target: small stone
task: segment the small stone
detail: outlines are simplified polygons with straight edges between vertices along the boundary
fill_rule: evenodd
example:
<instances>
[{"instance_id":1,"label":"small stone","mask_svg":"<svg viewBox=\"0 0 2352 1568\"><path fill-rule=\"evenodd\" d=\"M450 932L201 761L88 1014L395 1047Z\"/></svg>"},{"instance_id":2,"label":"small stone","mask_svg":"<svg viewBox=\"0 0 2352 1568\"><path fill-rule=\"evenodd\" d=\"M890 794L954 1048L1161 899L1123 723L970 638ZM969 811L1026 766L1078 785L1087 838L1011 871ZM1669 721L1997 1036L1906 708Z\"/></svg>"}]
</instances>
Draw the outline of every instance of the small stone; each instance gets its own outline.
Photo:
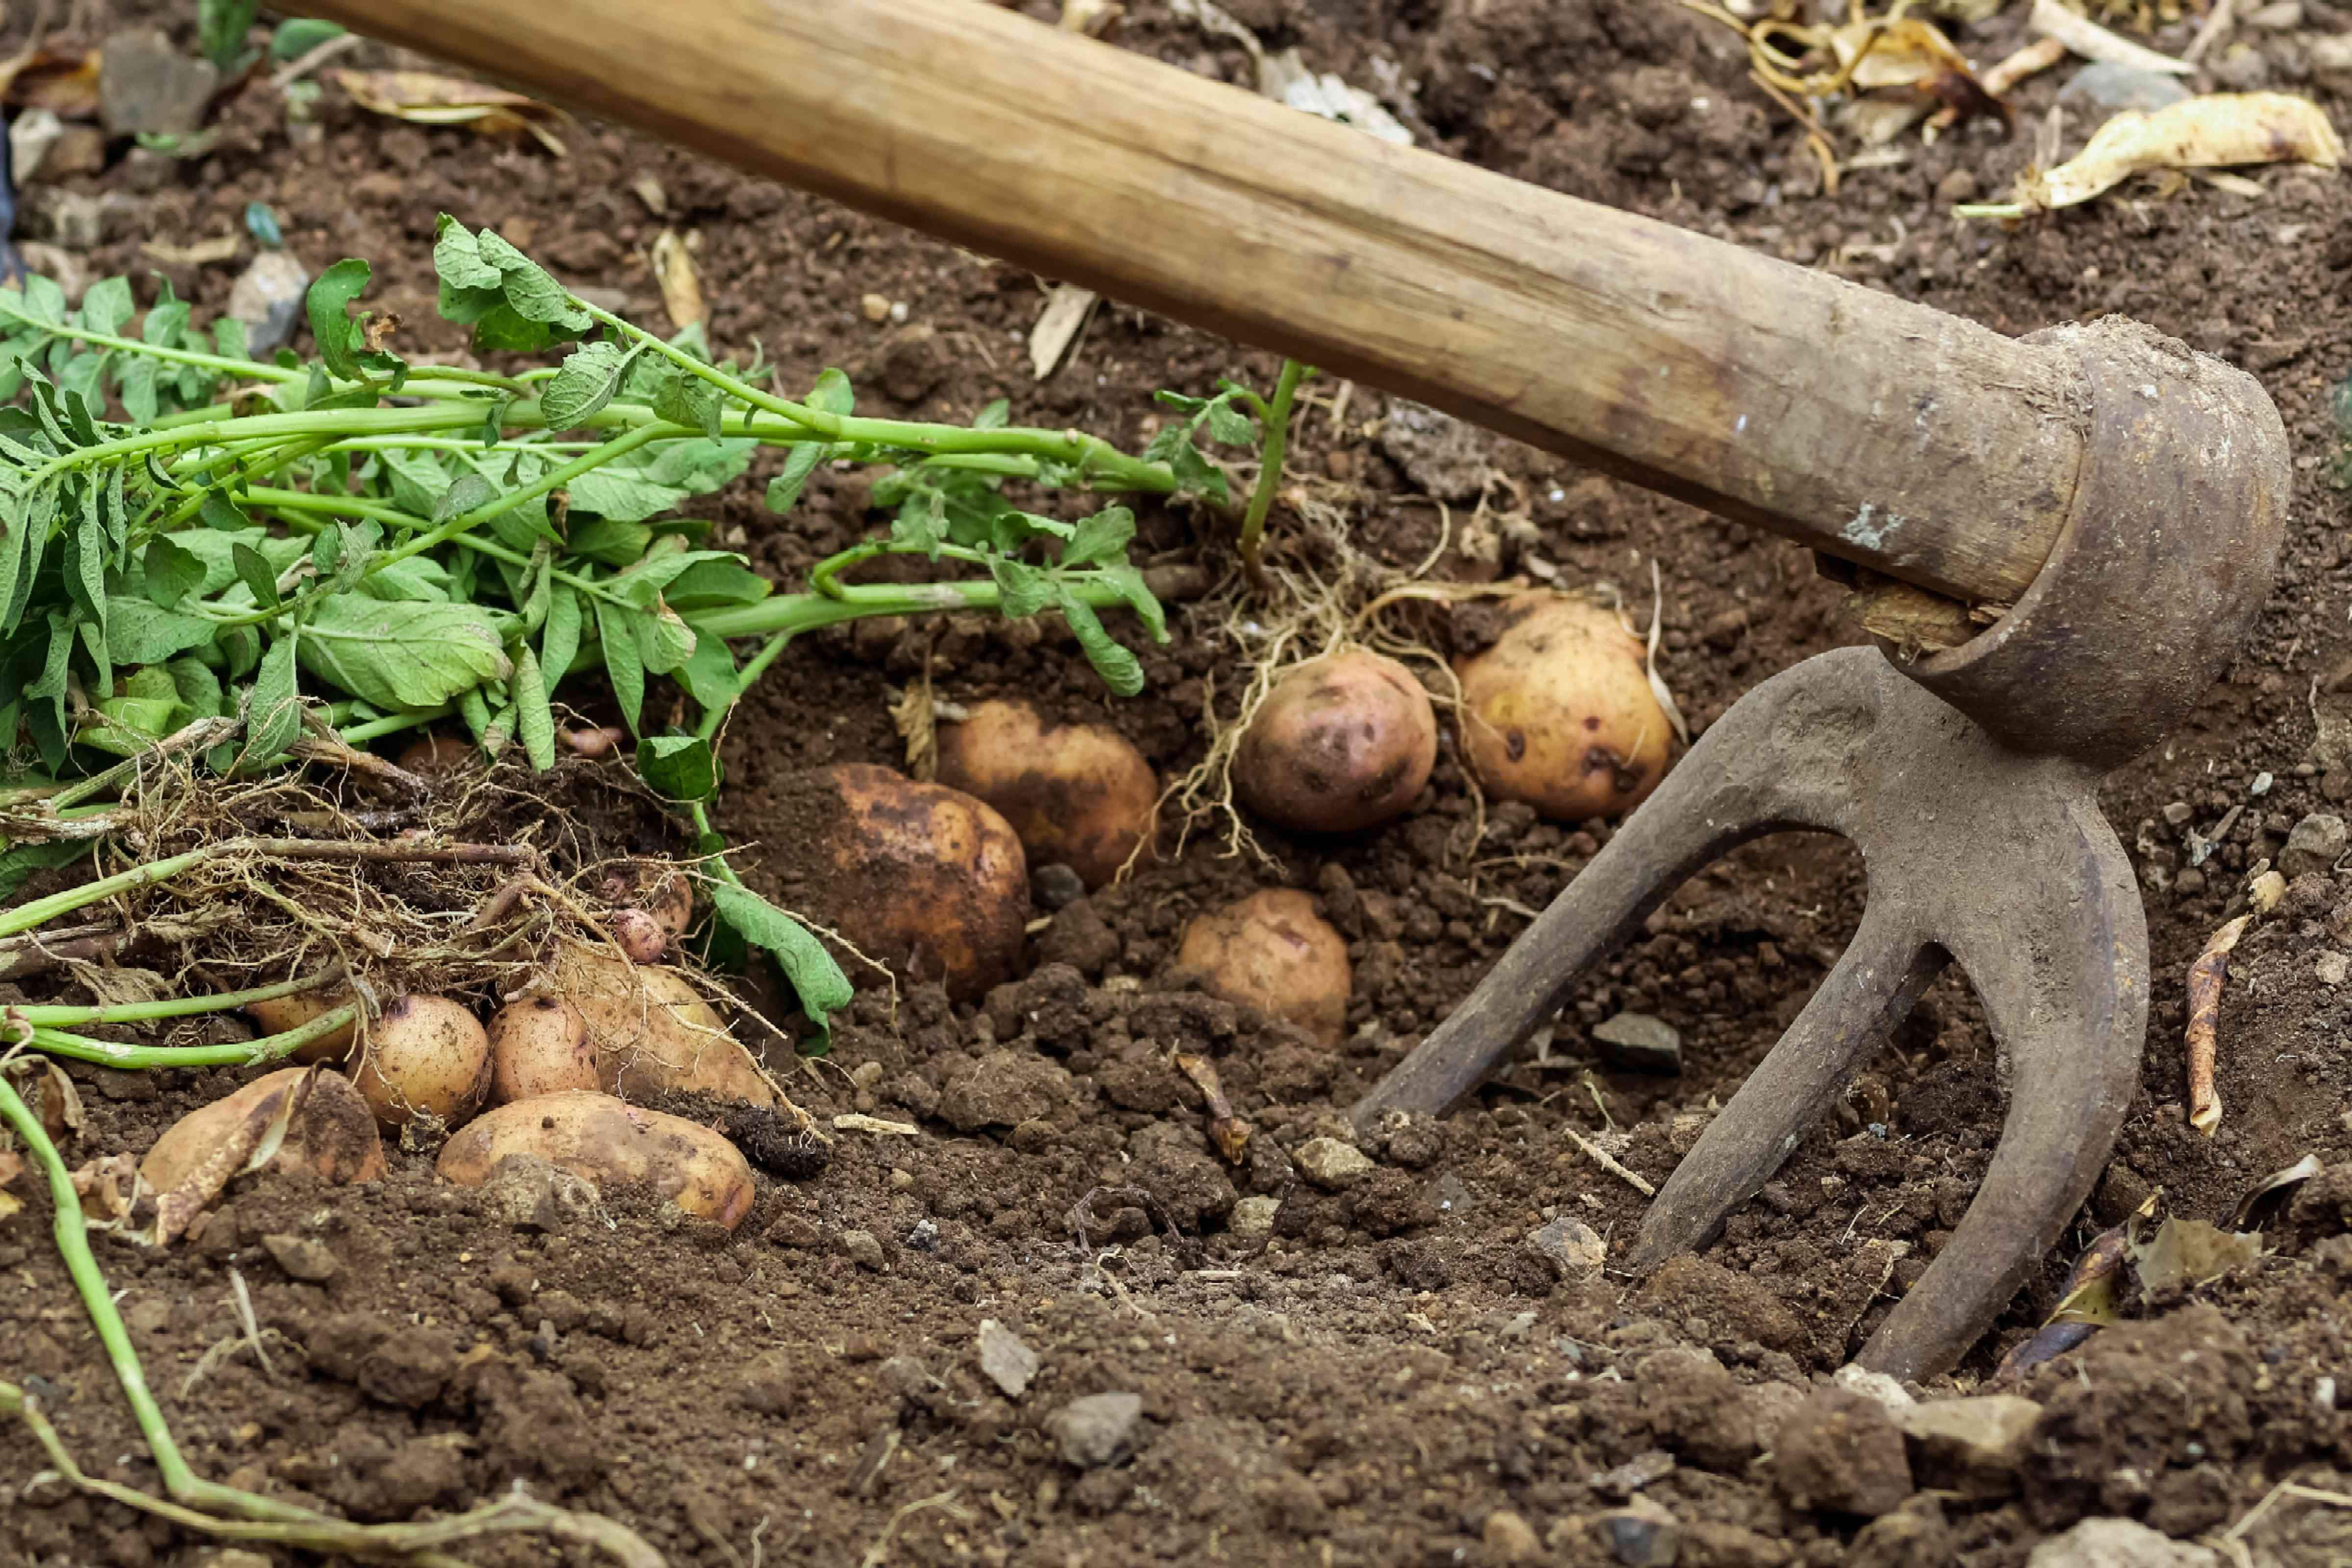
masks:
<instances>
[{"instance_id":1,"label":"small stone","mask_svg":"<svg viewBox=\"0 0 2352 1568\"><path fill-rule=\"evenodd\" d=\"M1031 873L1032 900L1041 908L1050 911L1059 911L1086 896L1086 889L1079 874L1066 864L1056 862L1039 867Z\"/></svg>"},{"instance_id":2,"label":"small stone","mask_svg":"<svg viewBox=\"0 0 2352 1568\"><path fill-rule=\"evenodd\" d=\"M2191 95L2175 75L2101 62L2085 65L2060 89L2059 102L2071 106L2088 104L2091 108L2110 112L2126 110L2153 110L2187 99Z\"/></svg>"},{"instance_id":3,"label":"small stone","mask_svg":"<svg viewBox=\"0 0 2352 1568\"><path fill-rule=\"evenodd\" d=\"M1974 201L1980 190L1980 184L1973 170L1955 169L1944 175L1937 183L1935 193L1937 203L1943 205L1963 205Z\"/></svg>"},{"instance_id":4,"label":"small stone","mask_svg":"<svg viewBox=\"0 0 2352 1568\"><path fill-rule=\"evenodd\" d=\"M2208 885L2206 874L2201 870L2193 868L2182 870L2176 875L2174 881L2175 889L2183 896L2202 893Z\"/></svg>"},{"instance_id":5,"label":"small stone","mask_svg":"<svg viewBox=\"0 0 2352 1568\"><path fill-rule=\"evenodd\" d=\"M1682 1535L1677 1521L1661 1506L1640 1498L1627 1506L1594 1516L1589 1524L1591 1535L1614 1561L1636 1568L1671 1568L1678 1561Z\"/></svg>"},{"instance_id":6,"label":"small stone","mask_svg":"<svg viewBox=\"0 0 2352 1568\"><path fill-rule=\"evenodd\" d=\"M2188 802L2176 800L2162 806L2160 815L2167 823L2175 827L2180 827L2188 824L2193 816L2195 810Z\"/></svg>"},{"instance_id":7,"label":"small stone","mask_svg":"<svg viewBox=\"0 0 2352 1568\"><path fill-rule=\"evenodd\" d=\"M1895 1510L1914 1489L1900 1432L1889 1412L1874 1398L1832 1386L1816 1392L1785 1419L1775 1437L1776 1479L1783 1494L1799 1509L1874 1518Z\"/></svg>"},{"instance_id":8,"label":"small stone","mask_svg":"<svg viewBox=\"0 0 2352 1568\"><path fill-rule=\"evenodd\" d=\"M2250 795L2256 797L2263 796L2273 788L2275 781L2273 773L2267 770L2257 773L2249 787Z\"/></svg>"},{"instance_id":9,"label":"small stone","mask_svg":"<svg viewBox=\"0 0 2352 1568\"><path fill-rule=\"evenodd\" d=\"M340 1265L331 1251L317 1240L287 1234L269 1234L262 1237L262 1244L280 1268L289 1278L304 1282L321 1283L333 1277Z\"/></svg>"},{"instance_id":10,"label":"small stone","mask_svg":"<svg viewBox=\"0 0 2352 1568\"><path fill-rule=\"evenodd\" d=\"M1117 1392L1085 1396L1068 1403L1047 1417L1045 1426L1058 1443L1063 1459L1076 1468L1097 1468L1113 1463L1129 1450L1142 1413L1141 1396L1131 1393Z\"/></svg>"},{"instance_id":11,"label":"small stone","mask_svg":"<svg viewBox=\"0 0 2352 1568\"><path fill-rule=\"evenodd\" d=\"M2328 872L2352 844L2352 832L2342 816L2329 813L2313 813L2294 824L2277 858L2277 869L2290 880L2306 872Z\"/></svg>"},{"instance_id":12,"label":"small stone","mask_svg":"<svg viewBox=\"0 0 2352 1568\"><path fill-rule=\"evenodd\" d=\"M2286 879L2278 870L2264 871L2251 879L2247 888L2248 905L2258 914L2268 914L2275 910L2284 896L2287 887Z\"/></svg>"},{"instance_id":13,"label":"small stone","mask_svg":"<svg viewBox=\"0 0 2352 1568\"><path fill-rule=\"evenodd\" d=\"M1915 1476L1923 1486L1956 1490L1972 1498L1991 1499L2013 1493L2042 1408L2038 1403L2020 1396L1999 1394L1916 1403L1895 1414L1909 1447Z\"/></svg>"},{"instance_id":14,"label":"small stone","mask_svg":"<svg viewBox=\"0 0 2352 1568\"><path fill-rule=\"evenodd\" d=\"M843 1253L860 1268L877 1272L885 1269L887 1263L879 1239L869 1230L853 1229L840 1232L838 1242Z\"/></svg>"},{"instance_id":15,"label":"small stone","mask_svg":"<svg viewBox=\"0 0 2352 1568\"><path fill-rule=\"evenodd\" d=\"M2220 1568L2217 1553L2204 1547L2173 1540L2147 1526L2127 1519L2085 1519L2063 1533L2038 1543L2027 1560L2027 1568Z\"/></svg>"},{"instance_id":16,"label":"small stone","mask_svg":"<svg viewBox=\"0 0 2352 1568\"><path fill-rule=\"evenodd\" d=\"M150 27L117 32L102 47L100 73L100 115L110 133L121 137L142 134L188 135L202 127L205 111L219 82L219 71L212 63L182 54L161 29Z\"/></svg>"},{"instance_id":17,"label":"small stone","mask_svg":"<svg viewBox=\"0 0 2352 1568\"><path fill-rule=\"evenodd\" d=\"M1326 1136L1308 1140L1297 1148L1293 1158L1308 1181L1327 1190L1339 1191L1355 1184L1374 1168L1372 1161L1352 1144L1337 1138Z\"/></svg>"},{"instance_id":18,"label":"small stone","mask_svg":"<svg viewBox=\"0 0 2352 1568\"><path fill-rule=\"evenodd\" d=\"M1071 1079L1066 1069L1031 1050L999 1048L953 1069L941 1098L940 1114L959 1131L973 1132L992 1127L1013 1128L1033 1121L1042 1121L1071 1096Z\"/></svg>"},{"instance_id":19,"label":"small stone","mask_svg":"<svg viewBox=\"0 0 2352 1568\"><path fill-rule=\"evenodd\" d=\"M18 186L30 182L38 172L50 151L66 129L57 115L49 110L37 107L26 110L9 125L7 134L12 173Z\"/></svg>"},{"instance_id":20,"label":"small stone","mask_svg":"<svg viewBox=\"0 0 2352 1568\"><path fill-rule=\"evenodd\" d=\"M1834 1384L1874 1399L1891 1411L1899 1412L1916 1403L1898 1381L1886 1373L1868 1370L1856 1363L1848 1363L1838 1368L1832 1377Z\"/></svg>"},{"instance_id":21,"label":"small stone","mask_svg":"<svg viewBox=\"0 0 2352 1568\"><path fill-rule=\"evenodd\" d=\"M1231 1214L1228 1223L1229 1231L1236 1237L1244 1239L1259 1239L1271 1232L1276 1215L1281 1206L1279 1198L1266 1194L1255 1194L1239 1199Z\"/></svg>"},{"instance_id":22,"label":"small stone","mask_svg":"<svg viewBox=\"0 0 2352 1568\"><path fill-rule=\"evenodd\" d=\"M2322 984L2332 987L2342 984L2352 971L2352 961L2343 952L2330 951L2320 953L2314 962L2314 973Z\"/></svg>"},{"instance_id":23,"label":"small stone","mask_svg":"<svg viewBox=\"0 0 2352 1568\"><path fill-rule=\"evenodd\" d=\"M44 243L31 242L18 246L18 255L28 273L47 278L58 284L68 305L78 307L83 300L90 281L87 267L79 258L58 247Z\"/></svg>"},{"instance_id":24,"label":"small stone","mask_svg":"<svg viewBox=\"0 0 2352 1568\"><path fill-rule=\"evenodd\" d=\"M1381 449L1416 487L1435 499L1452 501L1470 500L1485 487L1489 470L1485 439L1475 428L1437 410L1403 399L1392 399L1377 437Z\"/></svg>"},{"instance_id":25,"label":"small stone","mask_svg":"<svg viewBox=\"0 0 2352 1568\"><path fill-rule=\"evenodd\" d=\"M1009 1398L1019 1399L1040 1370L1040 1358L1024 1342L992 1318L982 1321L976 1338L977 1358L981 1369Z\"/></svg>"},{"instance_id":26,"label":"small stone","mask_svg":"<svg viewBox=\"0 0 2352 1568\"><path fill-rule=\"evenodd\" d=\"M1623 1464L1592 1477L1591 1484L1596 1491L1612 1498L1629 1499L1644 1488L1672 1474L1677 1467L1674 1456L1662 1448L1644 1451Z\"/></svg>"},{"instance_id":27,"label":"small stone","mask_svg":"<svg viewBox=\"0 0 2352 1568\"><path fill-rule=\"evenodd\" d=\"M1523 1516L1508 1509L1497 1509L1487 1516L1482 1530L1482 1539L1489 1555L1497 1563L1510 1564L1534 1563L1540 1561L1544 1551L1540 1538Z\"/></svg>"},{"instance_id":28,"label":"small stone","mask_svg":"<svg viewBox=\"0 0 2352 1568\"><path fill-rule=\"evenodd\" d=\"M1682 1064L1682 1042L1678 1031L1663 1020L1648 1015L1622 1011L1591 1028L1591 1037L1601 1047L1600 1055L1606 1063L1625 1069L1664 1075L1679 1075Z\"/></svg>"},{"instance_id":29,"label":"small stone","mask_svg":"<svg viewBox=\"0 0 2352 1568\"><path fill-rule=\"evenodd\" d=\"M1563 1216L1528 1233L1525 1240L1528 1247L1546 1261L1562 1280L1590 1279L1600 1271L1606 1260L1606 1243L1594 1230L1575 1218Z\"/></svg>"},{"instance_id":30,"label":"small stone","mask_svg":"<svg viewBox=\"0 0 2352 1568\"><path fill-rule=\"evenodd\" d=\"M265 357L288 342L301 317L311 276L297 258L283 250L265 250L256 257L232 288L226 314L246 325L247 353L256 357Z\"/></svg>"},{"instance_id":31,"label":"small stone","mask_svg":"<svg viewBox=\"0 0 2352 1568\"><path fill-rule=\"evenodd\" d=\"M890 301L880 294L869 292L862 296L860 303L862 313L866 321L872 323L879 324L888 320L891 308Z\"/></svg>"},{"instance_id":32,"label":"small stone","mask_svg":"<svg viewBox=\"0 0 2352 1568\"><path fill-rule=\"evenodd\" d=\"M940 1229L936 1221L927 1216L917 1221L907 1232L904 1240L906 1246L915 1251L929 1253L936 1250L940 1237Z\"/></svg>"},{"instance_id":33,"label":"small stone","mask_svg":"<svg viewBox=\"0 0 2352 1568\"><path fill-rule=\"evenodd\" d=\"M584 1179L538 1156L518 1152L500 1159L482 1188L492 1213L515 1228L548 1232L560 1231L595 1214L600 1197L595 1188Z\"/></svg>"}]
</instances>

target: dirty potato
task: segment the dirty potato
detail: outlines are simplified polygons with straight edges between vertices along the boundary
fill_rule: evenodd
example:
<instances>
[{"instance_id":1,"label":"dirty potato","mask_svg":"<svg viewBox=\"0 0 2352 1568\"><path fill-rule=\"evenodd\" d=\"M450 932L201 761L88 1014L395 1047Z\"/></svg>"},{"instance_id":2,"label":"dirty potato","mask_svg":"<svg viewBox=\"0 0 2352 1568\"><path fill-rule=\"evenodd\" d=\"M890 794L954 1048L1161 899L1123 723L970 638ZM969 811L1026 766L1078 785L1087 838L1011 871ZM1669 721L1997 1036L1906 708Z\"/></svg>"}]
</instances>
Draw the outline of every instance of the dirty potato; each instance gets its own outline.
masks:
<instances>
[{"instance_id":1,"label":"dirty potato","mask_svg":"<svg viewBox=\"0 0 2352 1568\"><path fill-rule=\"evenodd\" d=\"M1048 724L1026 703L988 700L971 709L965 720L938 727L938 783L986 802L1012 826L1031 865L1067 864L1091 890L1111 880L1152 830L1159 786L1154 772L1136 746L1107 725Z\"/></svg>"},{"instance_id":2,"label":"dirty potato","mask_svg":"<svg viewBox=\"0 0 2352 1568\"><path fill-rule=\"evenodd\" d=\"M1291 1022L1326 1047L1337 1047L1343 1037L1353 976L1345 940L1317 913L1312 897L1294 889L1265 889L1224 908L1195 917L1184 930L1174 966L1211 994Z\"/></svg>"},{"instance_id":3,"label":"dirty potato","mask_svg":"<svg viewBox=\"0 0 2352 1568\"><path fill-rule=\"evenodd\" d=\"M383 1127L394 1131L420 1117L432 1117L446 1126L457 1127L482 1108L491 1083L490 1048L486 1032L468 1008L450 998L430 995L402 995L388 1005L372 1032L366 1049L353 1074L353 1081Z\"/></svg>"},{"instance_id":4,"label":"dirty potato","mask_svg":"<svg viewBox=\"0 0 2352 1568\"><path fill-rule=\"evenodd\" d=\"M1526 803L1549 821L1562 822L1623 816L1644 800L1666 772L1674 732L1649 684L1643 647L1608 610L1580 599L1549 592L1516 595L1503 605L1504 630L1488 648L1455 661L1463 693L1463 752L1490 795Z\"/></svg>"},{"instance_id":5,"label":"dirty potato","mask_svg":"<svg viewBox=\"0 0 2352 1568\"><path fill-rule=\"evenodd\" d=\"M733 1229L751 1210L755 1194L751 1169L743 1155L724 1137L690 1121L635 1107L598 1091L568 1091L514 1101L481 1115L446 1143L436 1164L441 1177L461 1185L484 1184L501 1160L515 1154L533 1155L581 1177L599 1189L645 1184L688 1213Z\"/></svg>"},{"instance_id":6,"label":"dirty potato","mask_svg":"<svg viewBox=\"0 0 2352 1568\"><path fill-rule=\"evenodd\" d=\"M1348 833L1376 826L1408 811L1429 778L1436 756L1437 725L1429 696L1409 668L1370 649L1355 648L1302 662L1281 675L1259 707L1234 755L1233 782L1244 805L1280 826L1297 832Z\"/></svg>"}]
</instances>

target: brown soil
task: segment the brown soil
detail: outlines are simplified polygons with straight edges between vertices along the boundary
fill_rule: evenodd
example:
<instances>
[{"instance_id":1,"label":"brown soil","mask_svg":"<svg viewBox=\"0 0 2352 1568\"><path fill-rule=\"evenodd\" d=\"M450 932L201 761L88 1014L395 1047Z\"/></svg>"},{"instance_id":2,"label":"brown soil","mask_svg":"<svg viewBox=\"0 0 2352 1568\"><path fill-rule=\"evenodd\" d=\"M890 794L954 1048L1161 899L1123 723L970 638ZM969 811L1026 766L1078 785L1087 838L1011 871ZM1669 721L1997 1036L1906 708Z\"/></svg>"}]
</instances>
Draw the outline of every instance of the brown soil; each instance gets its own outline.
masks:
<instances>
[{"instance_id":1,"label":"brown soil","mask_svg":"<svg viewBox=\"0 0 2352 1568\"><path fill-rule=\"evenodd\" d=\"M2075 1230L1941 1393L1975 1387L2051 1308L2074 1250L2158 1189L2170 1213L2220 1220L2261 1176L2314 1152L2336 1168L2258 1265L2150 1306L2017 1386L2044 1408L2014 1494L1976 1498L1906 1474L1856 1515L1892 1453L1871 1412L1799 1404L1859 1345L1948 1235L1989 1158L2004 1100L1978 1009L1948 980L1714 1248L1640 1285L1617 1272L1565 1282L1527 1237L1562 1215L1625 1247L1643 1203L1560 1136L1570 1126L1659 1181L1801 1005L1859 917L1860 866L1833 843L1775 838L1701 876L1573 1001L1550 1048L1449 1119L1376 1140L1372 1171L1339 1192L1293 1183L1288 1158L1437 1022L1608 835L1476 809L1449 734L1416 813L1337 846L1261 834L1277 866L1223 856L1217 835L1054 917L1031 941L1025 978L972 1005L867 984L831 1057L791 1079L811 1110L907 1119L916 1136L845 1133L821 1176L771 1184L734 1237L625 1195L568 1228L519 1231L410 1151L362 1190L248 1178L193 1240L163 1255L100 1244L151 1380L198 1472L377 1521L428 1517L526 1483L539 1496L625 1519L677 1563L1408 1563L1606 1561L1588 1521L1636 1488L1681 1521L1683 1563L2022 1563L2036 1542L2095 1513L2210 1540L2285 1477L2342 1490L2352 1469L2352 1209L2350 885L2329 867L2307 871L2242 945L2221 1016L2223 1127L2209 1141L2183 1126L2182 980L2191 956L2299 818L2352 795L2352 761L2318 745L2351 649L2352 569L2330 397L2352 363L2340 303L2352 216L2340 174L2266 171L2262 196L2137 187L2016 230L1952 222L1950 203L2007 185L2032 141L1980 124L1849 176L1835 196L1725 31L1654 0L1247 0L1241 19L1351 82L1399 84L1391 103L1421 138L1488 167L1835 271L2012 331L2121 310L2255 372L2284 412L2303 478L2279 587L2245 656L2173 742L2112 778L2105 803L2144 877L2157 981L2143 1084L2113 1161ZM436 210L494 225L567 275L662 320L646 249L666 223L694 237L721 349L765 348L793 385L841 363L876 410L961 420L1003 395L1017 419L1145 440L1155 390L1273 378L1275 362L1118 306L1099 311L1068 365L1034 384L1021 344L1041 302L1034 278L614 131L583 129L567 156L368 118L330 89L317 132L290 137L266 92L236 102L215 149L186 163L137 152L73 185L121 199L92 272L161 270L203 310L222 305L236 266L155 263L139 246L225 234L260 199L309 264L367 255L410 352L459 347L434 314L427 252ZM1664 574L1664 672L1696 725L1797 658L1855 637L1801 552L1501 441L1478 441L1496 511L1526 510L1498 566L1618 584L1644 617L1653 563ZM790 770L899 760L885 692L920 667L923 634L869 628L811 637L779 666L730 739L726 827L741 841L782 840ZM1355 986L1340 1051L1193 993L1156 989L1187 918L1255 887L1307 888L1351 943ZM1018 695L1119 727L1170 776L1201 756L1203 695L1238 687L1207 611L1179 612L1141 699L1113 704L1055 638L948 626L928 642L942 698ZM33 1386L92 1471L157 1486L51 1245L40 1198L0 1229L0 1373ZM1409 565L1440 536L1427 483L1379 441L1380 397L1321 387L1296 459L1365 552ZM198 1562L195 1538L34 1479L45 1461L13 1427L0 1432L0 1563ZM780 524L743 484L721 512L725 534L786 582L865 531L862 480L826 473ZM239 1074L90 1074L79 1156L136 1150ZM2299 31L2242 33L2221 77L2310 92L2347 124L2352 96L2305 77L2304 45L2352 17L2304 0ZM1596 1069L1584 1031L1620 1008L1664 1016L1686 1042L1679 1079ZM1066 1464L1048 1415L1081 1394L1139 1394L1128 1457L1097 1468ZM1119 41L1187 68L1240 81L1246 58L1141 0ZM2350 1515L2297 1504L2252 1533L2256 1562L2344 1562ZM1211 1056L1255 1138L1238 1166L1219 1159L1171 1047ZM1003 1396L974 1360L984 1319L1017 1332L1043 1363L1024 1396ZM322 1283L290 1278L268 1237L320 1242L335 1265ZM240 1278L275 1351L206 1355L235 1334ZM1286 1194L1269 1241L1234 1233L1242 1199ZM546 1562L553 1548L512 1538L466 1548L482 1563ZM2021 5L1964 40L1984 60L2019 40ZM1148 511L1152 551L1192 543L1185 514ZM2019 91L2021 126L2053 105L2063 69ZM2191 869L2187 838L2236 814L2213 858ZM867 324L866 292L905 304L904 323Z\"/></svg>"}]
</instances>

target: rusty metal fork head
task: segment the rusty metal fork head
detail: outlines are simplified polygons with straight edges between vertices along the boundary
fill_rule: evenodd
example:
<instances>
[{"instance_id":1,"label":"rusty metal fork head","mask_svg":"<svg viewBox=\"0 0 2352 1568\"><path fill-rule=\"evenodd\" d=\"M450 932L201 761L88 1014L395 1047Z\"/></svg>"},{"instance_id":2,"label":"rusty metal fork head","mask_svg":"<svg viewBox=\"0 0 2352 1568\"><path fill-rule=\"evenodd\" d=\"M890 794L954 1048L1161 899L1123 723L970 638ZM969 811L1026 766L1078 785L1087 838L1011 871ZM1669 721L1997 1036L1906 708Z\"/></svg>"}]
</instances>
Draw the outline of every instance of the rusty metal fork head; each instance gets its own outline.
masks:
<instances>
[{"instance_id":1,"label":"rusty metal fork head","mask_svg":"<svg viewBox=\"0 0 2352 1568\"><path fill-rule=\"evenodd\" d=\"M1647 1215L1631 1262L1640 1271L1712 1238L1729 1212L1766 1183L1947 963L1958 963L1977 991L1999 1050L2010 1104L2002 1134L1969 1213L1861 1353L1864 1365L1908 1378L1931 1375L1953 1364L1997 1315L2088 1194L2112 1146L2136 1083L2149 998L2146 930L2130 865L2095 799L2101 773L2156 741L2200 700L2259 612L2283 535L2288 481L2284 437L2274 409L2250 378L2129 323L2105 322L2049 333L2081 354L2088 456L2068 525L2033 588L1991 628L1962 647L1906 667L1869 648L1824 653L1764 682L1730 709L1450 1017L1355 1109L1360 1126L1392 1110L1443 1111L1462 1100L1693 871L1742 841L1788 828L1836 832L1855 843L1867 867L1867 908L1855 935L1808 1005L1675 1169Z\"/></svg>"}]
</instances>

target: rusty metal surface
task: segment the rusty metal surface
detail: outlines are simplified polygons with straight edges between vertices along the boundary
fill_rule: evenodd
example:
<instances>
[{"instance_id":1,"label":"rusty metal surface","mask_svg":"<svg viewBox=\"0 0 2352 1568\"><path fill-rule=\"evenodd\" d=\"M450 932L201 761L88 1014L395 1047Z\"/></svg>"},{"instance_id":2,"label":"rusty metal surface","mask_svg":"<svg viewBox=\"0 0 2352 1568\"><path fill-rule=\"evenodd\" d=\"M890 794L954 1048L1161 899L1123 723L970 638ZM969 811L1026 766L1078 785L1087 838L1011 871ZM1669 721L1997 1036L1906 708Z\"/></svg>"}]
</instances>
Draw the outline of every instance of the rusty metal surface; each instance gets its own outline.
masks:
<instances>
[{"instance_id":1,"label":"rusty metal surface","mask_svg":"<svg viewBox=\"0 0 2352 1568\"><path fill-rule=\"evenodd\" d=\"M2288 444L2276 409L2253 378L2131 321L2114 318L2057 328L2027 340L2069 350L2081 364L2089 395L2084 465L2060 539L2032 586L2000 621L1959 647L1903 665L1906 673L1971 716L2003 742L2112 767L2147 749L2195 710L2242 643L2269 592L2284 531L2291 481Z\"/></svg>"},{"instance_id":2,"label":"rusty metal surface","mask_svg":"<svg viewBox=\"0 0 2352 1568\"><path fill-rule=\"evenodd\" d=\"M1870 893L1861 929L1806 1009L1677 1167L1654 1201L1631 1261L1638 1270L1713 1238L1729 1211L1762 1187L1947 962L1958 962L1980 996L2004 1065L2010 1101L2005 1130L1975 1202L1940 1254L1863 1351L1864 1364L1905 1377L1930 1376L1954 1363L1999 1313L2082 1203L2108 1154L2136 1082L2148 994L2145 927L2130 866L2096 805L2094 766L2008 749L1868 649L1848 648L1811 658L1755 689L1708 731L1654 795L1517 942L1465 1003L1354 1110L1360 1127L1391 1109L1440 1113L1471 1092L1684 878L1740 841L1792 827L1841 833L1862 849Z\"/></svg>"}]
</instances>

